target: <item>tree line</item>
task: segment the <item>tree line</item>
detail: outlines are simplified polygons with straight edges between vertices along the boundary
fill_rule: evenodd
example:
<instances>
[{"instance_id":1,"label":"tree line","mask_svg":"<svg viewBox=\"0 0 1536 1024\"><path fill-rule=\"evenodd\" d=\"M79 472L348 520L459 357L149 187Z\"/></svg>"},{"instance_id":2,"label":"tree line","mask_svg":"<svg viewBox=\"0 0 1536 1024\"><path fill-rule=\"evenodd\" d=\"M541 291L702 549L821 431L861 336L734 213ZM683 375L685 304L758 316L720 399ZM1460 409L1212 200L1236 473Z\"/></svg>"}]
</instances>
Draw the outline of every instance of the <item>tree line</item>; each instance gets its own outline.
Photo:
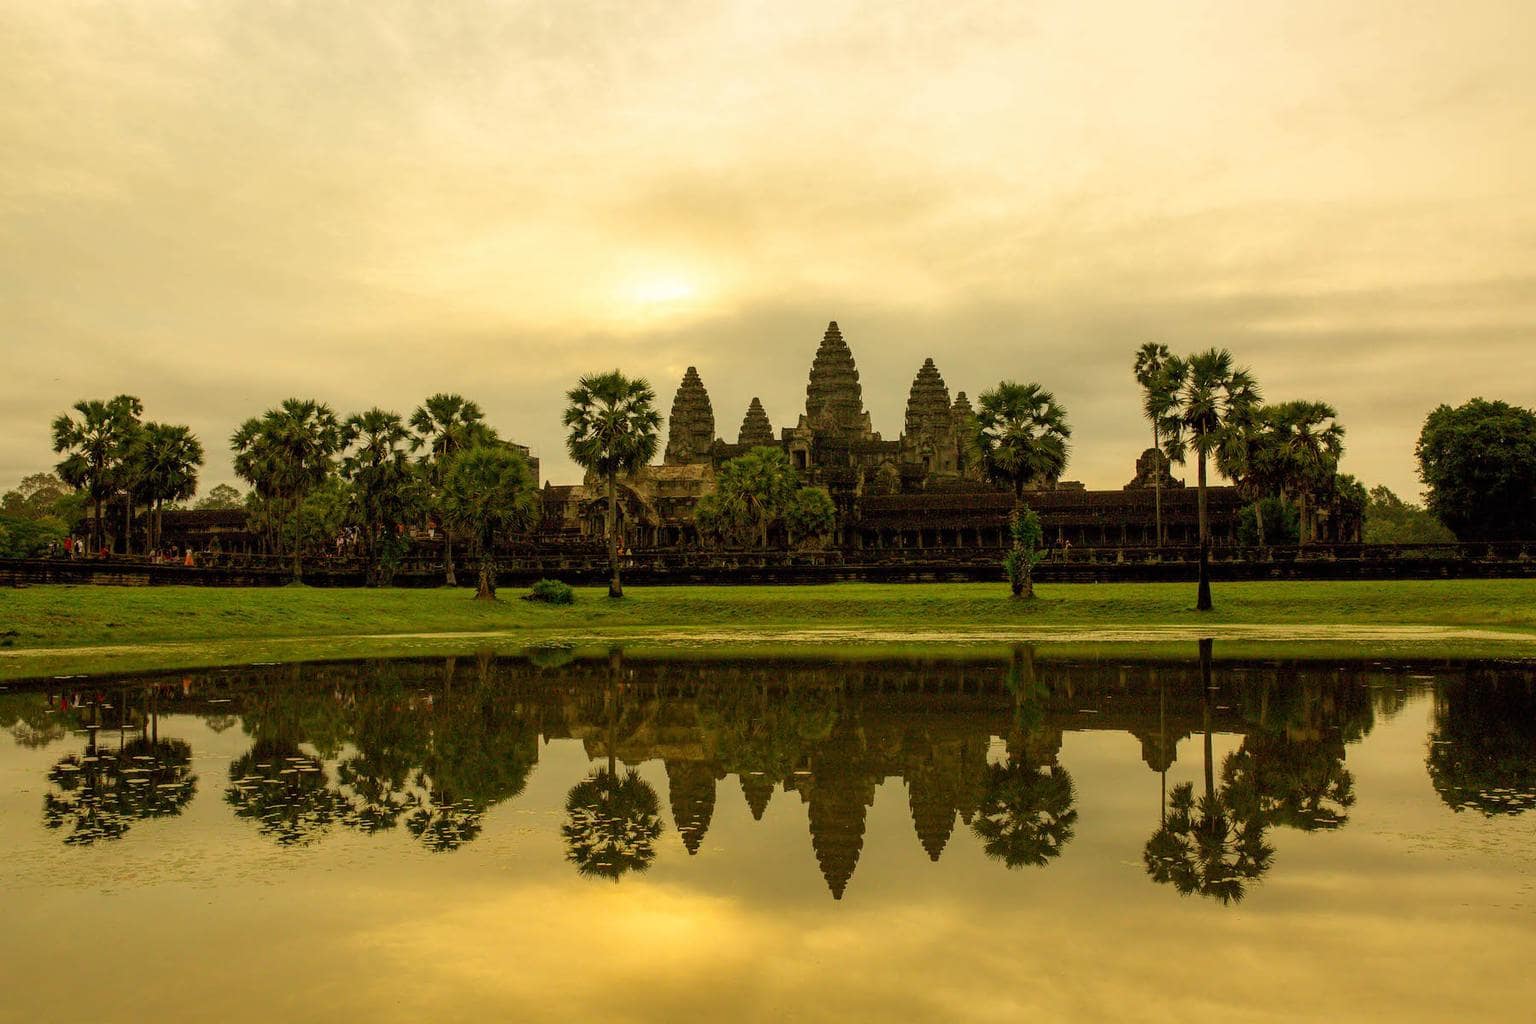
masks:
<instances>
[{"instance_id":1,"label":"tree line","mask_svg":"<svg viewBox=\"0 0 1536 1024\"><path fill-rule=\"evenodd\" d=\"M1508 539L1536 535L1536 411L1479 398L1429 413L1415 448L1427 510L1338 471L1346 433L1332 405L1315 399L1265 404L1256 380L1221 348L1182 357L1150 342L1138 349L1132 366L1155 447L1173 464L1195 459L1202 566L1209 562L1210 532L1205 500L1210 465L1231 480L1247 502L1239 530L1253 543L1311 543L1363 512L1368 543L1433 543L1453 539ZM435 394L406 416L376 407L340 418L322 401L292 398L241 424L229 439L237 476L251 488L246 495L222 483L197 504L203 508L243 507L266 551L291 557L295 579L301 577L303 556L342 538L367 566L369 583L387 583L414 530L428 524L442 531L444 582L454 584L454 545L466 545L480 560L478 595L494 596L496 540L535 528L542 515L537 482L520 448L501 440L476 403L456 394ZM0 555L33 555L85 524L90 550L153 551L160 547L162 513L193 498L204 459L203 445L186 425L146 420L138 397L78 401L51 423L56 475L36 474L0 498ZM764 446L720 466L716 490L697 505L697 526L702 544L816 543L835 532L837 511L825 489L805 486L781 449ZM567 395L566 450L604 489L611 595L622 596L618 542L619 480L647 465L658 452L661 418L650 383L614 371L583 376ZM962 428L960 460L1021 499L1019 517L1028 519L1026 491L1058 482L1068 463L1072 433L1065 409L1043 385L1005 380L980 396L975 414ZM1044 531L1015 522L1008 568L1016 592L1025 597ZM1156 543L1164 541L1160 471L1153 482Z\"/></svg>"}]
</instances>

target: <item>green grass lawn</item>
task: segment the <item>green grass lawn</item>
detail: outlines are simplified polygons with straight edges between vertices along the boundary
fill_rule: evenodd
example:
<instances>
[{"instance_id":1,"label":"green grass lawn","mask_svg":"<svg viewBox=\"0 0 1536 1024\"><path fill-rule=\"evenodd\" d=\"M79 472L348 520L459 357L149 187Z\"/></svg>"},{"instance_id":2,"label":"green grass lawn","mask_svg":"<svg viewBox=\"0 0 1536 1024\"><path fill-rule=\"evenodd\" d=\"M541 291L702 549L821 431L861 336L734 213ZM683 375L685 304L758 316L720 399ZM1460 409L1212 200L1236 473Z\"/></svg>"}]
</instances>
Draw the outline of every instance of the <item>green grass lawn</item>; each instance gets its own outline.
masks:
<instances>
[{"instance_id":1,"label":"green grass lawn","mask_svg":"<svg viewBox=\"0 0 1536 1024\"><path fill-rule=\"evenodd\" d=\"M40 586L0 592L0 677L121 668L187 667L247 661L400 653L484 644L486 637L414 637L419 634L493 634L501 647L541 642L653 641L659 637L794 643L785 632L844 630L852 643L865 633L884 642L901 642L907 633L951 635L977 642L1007 639L1090 640L1105 630L1170 630L1242 638L1246 627L1432 627L1506 634L1501 638L1428 638L1419 644L1460 654L1521 655L1536 652L1536 580L1228 583L1216 586L1216 611L1196 613L1193 584L1064 584L1040 586L1036 601L1016 602L997 584L845 584L826 586L631 588L623 601L609 601L602 589L581 589L573 606L553 607L517 600L520 591L506 590L498 603L475 602L469 590L391 590L292 588L135 588ZM1353 645L1346 639L1329 646L1346 652Z\"/></svg>"}]
</instances>

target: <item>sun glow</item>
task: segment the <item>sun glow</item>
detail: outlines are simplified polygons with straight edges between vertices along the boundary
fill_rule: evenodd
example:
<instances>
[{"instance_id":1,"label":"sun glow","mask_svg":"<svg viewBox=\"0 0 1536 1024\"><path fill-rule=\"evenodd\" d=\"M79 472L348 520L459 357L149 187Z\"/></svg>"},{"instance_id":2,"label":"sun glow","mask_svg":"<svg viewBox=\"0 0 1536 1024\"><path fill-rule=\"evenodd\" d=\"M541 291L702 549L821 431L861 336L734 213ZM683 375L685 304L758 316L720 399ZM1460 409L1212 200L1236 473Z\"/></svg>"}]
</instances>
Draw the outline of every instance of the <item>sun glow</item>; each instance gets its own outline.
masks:
<instances>
[{"instance_id":1,"label":"sun glow","mask_svg":"<svg viewBox=\"0 0 1536 1024\"><path fill-rule=\"evenodd\" d=\"M650 276L632 281L628 288L628 295L632 302L643 307L669 306L690 303L698 297L698 287L696 282L680 274Z\"/></svg>"}]
</instances>

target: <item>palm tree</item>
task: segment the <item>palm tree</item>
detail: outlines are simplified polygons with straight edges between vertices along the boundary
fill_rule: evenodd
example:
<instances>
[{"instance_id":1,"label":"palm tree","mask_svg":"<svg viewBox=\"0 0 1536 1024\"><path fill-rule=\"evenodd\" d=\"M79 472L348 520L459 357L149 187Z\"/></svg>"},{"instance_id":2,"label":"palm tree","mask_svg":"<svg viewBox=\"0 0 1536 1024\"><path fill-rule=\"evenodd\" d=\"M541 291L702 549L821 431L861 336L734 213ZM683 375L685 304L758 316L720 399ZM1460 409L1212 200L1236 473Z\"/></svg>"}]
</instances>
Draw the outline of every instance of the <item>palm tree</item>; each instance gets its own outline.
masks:
<instances>
[{"instance_id":1,"label":"palm tree","mask_svg":"<svg viewBox=\"0 0 1536 1024\"><path fill-rule=\"evenodd\" d=\"M386 545L399 546L398 536L408 520L414 503L416 478L407 459L406 445L411 436L399 415L376 407L348 418L343 425L343 445L349 449L341 463L342 476L351 483L357 512L362 528L362 537L367 566L367 581L371 586L382 579Z\"/></svg>"},{"instance_id":2,"label":"palm tree","mask_svg":"<svg viewBox=\"0 0 1536 1024\"><path fill-rule=\"evenodd\" d=\"M528 531L537 525L542 507L536 481L528 464L519 452L508 447L495 445L475 447L457 454L449 464L443 479L440 501L447 523L473 537L480 561L479 577L476 600L495 600L495 544L498 537L507 533Z\"/></svg>"},{"instance_id":3,"label":"palm tree","mask_svg":"<svg viewBox=\"0 0 1536 1024\"><path fill-rule=\"evenodd\" d=\"M1011 485L1016 497L1022 497L1025 486L1034 481L1054 483L1065 469L1069 452L1068 439L1071 433L1064 410L1056 401L1053 394L1035 383L1021 384L1004 380L996 388L980 395L977 416L977 442L984 472L994 483Z\"/></svg>"},{"instance_id":4,"label":"palm tree","mask_svg":"<svg viewBox=\"0 0 1536 1024\"><path fill-rule=\"evenodd\" d=\"M1207 489L1207 459L1218 450L1234 425L1245 421L1259 404L1259 388L1247 369L1235 369L1230 351L1214 348L1182 360L1173 360L1165 369L1169 379L1171 401L1164 431L1164 448L1172 461L1183 463L1188 446L1193 446L1197 455L1199 546L1199 577L1196 609L1204 611L1212 609L1209 573L1210 538Z\"/></svg>"},{"instance_id":5,"label":"palm tree","mask_svg":"<svg viewBox=\"0 0 1536 1024\"><path fill-rule=\"evenodd\" d=\"M1267 544L1263 508L1264 500L1282 490L1281 456L1271 407L1254 406L1234 420L1215 453L1216 467L1221 474L1232 480L1241 498L1252 504L1258 543L1262 548Z\"/></svg>"},{"instance_id":6,"label":"palm tree","mask_svg":"<svg viewBox=\"0 0 1536 1024\"><path fill-rule=\"evenodd\" d=\"M567 396L569 403L562 422L568 428L567 449L576 463L605 482L607 495L606 527L610 572L609 598L622 598L617 539L617 482L619 475L636 472L656 455L661 417L653 406L655 394L645 379L631 379L616 370L606 373L583 376Z\"/></svg>"},{"instance_id":7,"label":"palm tree","mask_svg":"<svg viewBox=\"0 0 1536 1024\"><path fill-rule=\"evenodd\" d=\"M290 398L258 419L247 420L231 438L236 473L260 491L288 504L292 518L294 583L302 582L303 512L304 498L328 479L333 471L333 458L343 443L341 428L329 406L316 401Z\"/></svg>"},{"instance_id":8,"label":"palm tree","mask_svg":"<svg viewBox=\"0 0 1536 1024\"><path fill-rule=\"evenodd\" d=\"M1300 543L1307 544L1314 531L1309 521L1309 499L1327 491L1331 486L1343 448L1344 427L1336 421L1337 411L1324 401L1298 401L1283 402L1270 409L1277 436L1276 441L1287 489L1296 495L1299 508Z\"/></svg>"},{"instance_id":9,"label":"palm tree","mask_svg":"<svg viewBox=\"0 0 1536 1024\"><path fill-rule=\"evenodd\" d=\"M104 547L106 538L102 507L117 491L122 475L123 465L139 426L142 404L135 396L119 395L109 400L82 400L71 406L78 417L63 412L51 422L54 452L65 454L65 458L55 468L63 481L84 494L93 507L92 550Z\"/></svg>"},{"instance_id":10,"label":"palm tree","mask_svg":"<svg viewBox=\"0 0 1536 1024\"><path fill-rule=\"evenodd\" d=\"M743 455L725 462L720 468L716 492L720 518L734 527L748 526L760 547L767 548L770 525L784 516L795 497L797 481L795 471L786 453L778 448L758 447Z\"/></svg>"},{"instance_id":11,"label":"palm tree","mask_svg":"<svg viewBox=\"0 0 1536 1024\"><path fill-rule=\"evenodd\" d=\"M428 481L435 495L440 488L448 464L458 452L480 445L489 445L497 440L496 432L484 422L484 414L478 404L457 394L439 393L429 397L412 414L409 424L415 435L412 450L427 449L419 459L427 472ZM456 586L456 579L452 548L452 532L444 525L444 565L446 586Z\"/></svg>"},{"instance_id":12,"label":"palm tree","mask_svg":"<svg viewBox=\"0 0 1536 1024\"><path fill-rule=\"evenodd\" d=\"M1143 392L1143 412L1152 425L1154 451L1162 452L1161 436L1164 424L1171 412L1173 404L1172 383L1168 369L1175 361L1167 345L1148 341L1137 351L1134 367L1134 375ZM1161 483L1162 473L1160 468L1154 479L1154 496L1155 547L1160 548L1163 541L1161 521Z\"/></svg>"},{"instance_id":13,"label":"palm tree","mask_svg":"<svg viewBox=\"0 0 1536 1024\"><path fill-rule=\"evenodd\" d=\"M197 470L203 463L203 448L188 426L155 423L145 424L131 448L128 460L132 467L130 474L134 482L135 497L151 511L152 517L148 531L147 544L150 549L157 547L160 541L163 506L167 501L181 501L191 498L197 490Z\"/></svg>"}]
</instances>

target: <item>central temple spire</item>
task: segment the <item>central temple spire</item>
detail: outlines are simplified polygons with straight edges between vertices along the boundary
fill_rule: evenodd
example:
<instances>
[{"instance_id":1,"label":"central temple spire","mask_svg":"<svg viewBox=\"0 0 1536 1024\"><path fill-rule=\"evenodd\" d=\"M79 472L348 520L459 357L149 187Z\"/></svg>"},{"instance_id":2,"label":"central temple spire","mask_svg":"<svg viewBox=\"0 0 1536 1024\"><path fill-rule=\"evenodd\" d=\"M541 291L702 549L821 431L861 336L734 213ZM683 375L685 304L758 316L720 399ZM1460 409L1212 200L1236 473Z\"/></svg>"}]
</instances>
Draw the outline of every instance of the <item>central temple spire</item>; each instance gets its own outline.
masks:
<instances>
[{"instance_id":1,"label":"central temple spire","mask_svg":"<svg viewBox=\"0 0 1536 1024\"><path fill-rule=\"evenodd\" d=\"M808 426L814 431L839 434L849 438L868 438L871 433L869 419L864 410L859 375L850 349L844 340L836 321L830 321L813 361L807 388L806 418Z\"/></svg>"}]
</instances>

